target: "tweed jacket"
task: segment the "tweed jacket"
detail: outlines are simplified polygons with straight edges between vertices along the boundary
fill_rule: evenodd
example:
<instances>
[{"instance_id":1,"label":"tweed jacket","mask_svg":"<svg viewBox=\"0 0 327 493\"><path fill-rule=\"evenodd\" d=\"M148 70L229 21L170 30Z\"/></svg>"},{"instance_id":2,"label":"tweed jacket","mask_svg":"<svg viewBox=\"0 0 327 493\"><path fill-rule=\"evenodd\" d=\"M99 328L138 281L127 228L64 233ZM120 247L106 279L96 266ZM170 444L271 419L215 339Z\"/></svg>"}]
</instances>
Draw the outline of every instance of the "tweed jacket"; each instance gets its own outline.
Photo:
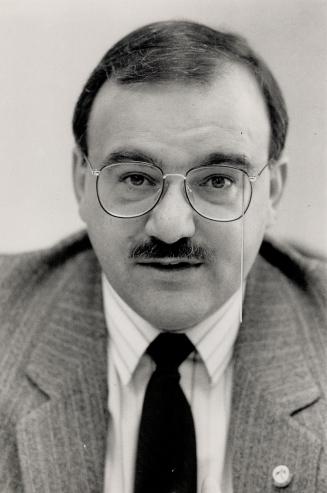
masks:
<instances>
[{"instance_id":1,"label":"tweed jacket","mask_svg":"<svg viewBox=\"0 0 327 493\"><path fill-rule=\"evenodd\" d=\"M29 493L102 493L108 421L107 402L107 333L104 318L99 266L86 234L79 234L49 250L1 258L0 307L0 493L24 492ZM272 472L277 465L288 465L293 480L281 491L297 493L327 493L327 350L326 287L321 263L265 241L248 277L243 320L235 346L235 362L232 411L228 445L232 453L234 493L269 493L280 491L273 483Z\"/></svg>"}]
</instances>

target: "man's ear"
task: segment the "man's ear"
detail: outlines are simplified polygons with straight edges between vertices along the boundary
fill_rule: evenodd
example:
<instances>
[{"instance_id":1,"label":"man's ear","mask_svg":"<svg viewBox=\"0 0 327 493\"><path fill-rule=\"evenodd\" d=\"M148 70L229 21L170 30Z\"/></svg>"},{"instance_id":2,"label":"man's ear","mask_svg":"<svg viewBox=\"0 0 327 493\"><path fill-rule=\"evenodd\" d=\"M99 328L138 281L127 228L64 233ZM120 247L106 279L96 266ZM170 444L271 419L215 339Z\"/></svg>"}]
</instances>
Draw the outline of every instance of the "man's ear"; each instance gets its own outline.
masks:
<instances>
[{"instance_id":1,"label":"man's ear","mask_svg":"<svg viewBox=\"0 0 327 493\"><path fill-rule=\"evenodd\" d=\"M87 165L80 149L76 146L73 150L72 157L72 164L73 182L75 195L79 208L79 213L83 221L83 216L82 212L83 206L83 201L85 194L86 181L87 169Z\"/></svg>"},{"instance_id":2,"label":"man's ear","mask_svg":"<svg viewBox=\"0 0 327 493\"><path fill-rule=\"evenodd\" d=\"M288 160L284 157L283 157L277 161L273 162L270 168L270 198L268 215L268 220L267 227L269 228L273 226L276 220L278 207L284 191L287 179L288 169Z\"/></svg>"}]
</instances>

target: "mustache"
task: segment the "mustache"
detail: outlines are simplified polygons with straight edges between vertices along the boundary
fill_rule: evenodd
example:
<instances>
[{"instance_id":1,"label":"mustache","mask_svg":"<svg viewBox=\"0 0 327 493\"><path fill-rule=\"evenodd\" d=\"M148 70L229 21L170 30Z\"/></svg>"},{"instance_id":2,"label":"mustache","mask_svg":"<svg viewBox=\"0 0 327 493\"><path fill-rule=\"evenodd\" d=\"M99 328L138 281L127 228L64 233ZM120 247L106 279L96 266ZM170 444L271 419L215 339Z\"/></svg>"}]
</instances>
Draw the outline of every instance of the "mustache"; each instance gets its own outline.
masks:
<instances>
[{"instance_id":1,"label":"mustache","mask_svg":"<svg viewBox=\"0 0 327 493\"><path fill-rule=\"evenodd\" d=\"M183 238L172 244L168 244L156 238L150 238L150 239L132 248L130 254L130 258L135 259L152 259L175 258L189 260L207 261L213 258L213 251L204 246L200 245L188 238Z\"/></svg>"}]
</instances>

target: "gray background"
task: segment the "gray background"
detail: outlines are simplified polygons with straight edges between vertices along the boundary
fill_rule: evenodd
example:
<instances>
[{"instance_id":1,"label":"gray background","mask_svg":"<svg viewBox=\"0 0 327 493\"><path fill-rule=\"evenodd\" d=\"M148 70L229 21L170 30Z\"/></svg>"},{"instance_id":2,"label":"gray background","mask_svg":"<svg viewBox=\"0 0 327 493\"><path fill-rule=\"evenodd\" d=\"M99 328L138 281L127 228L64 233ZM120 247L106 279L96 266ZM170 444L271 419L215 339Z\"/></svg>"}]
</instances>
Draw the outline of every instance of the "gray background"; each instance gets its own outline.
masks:
<instances>
[{"instance_id":1,"label":"gray background","mask_svg":"<svg viewBox=\"0 0 327 493\"><path fill-rule=\"evenodd\" d=\"M89 72L112 43L132 29L148 22L173 18L184 18L243 33L269 64L281 85L287 101L291 120L291 124L286 153L291 162L289 180L274 233L306 245L327 256L327 170L326 166L327 94L327 0L89 0L0 0L0 137L0 165L1 169L0 192L0 251L20 251L46 246L82 226L78 216L71 183L71 153L73 142L70 125L74 103Z\"/></svg>"}]
</instances>

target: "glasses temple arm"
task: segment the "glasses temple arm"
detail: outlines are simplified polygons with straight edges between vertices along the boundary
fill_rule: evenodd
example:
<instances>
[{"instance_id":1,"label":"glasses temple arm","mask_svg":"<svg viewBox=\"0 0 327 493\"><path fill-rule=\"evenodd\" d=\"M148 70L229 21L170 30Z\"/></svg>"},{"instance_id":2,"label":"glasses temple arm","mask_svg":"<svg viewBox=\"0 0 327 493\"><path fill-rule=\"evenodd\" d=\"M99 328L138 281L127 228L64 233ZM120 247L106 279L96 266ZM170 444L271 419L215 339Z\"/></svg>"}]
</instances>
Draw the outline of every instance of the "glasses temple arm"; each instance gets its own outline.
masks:
<instances>
[{"instance_id":1,"label":"glasses temple arm","mask_svg":"<svg viewBox=\"0 0 327 493\"><path fill-rule=\"evenodd\" d=\"M83 160L87 163L93 176L98 176L100 174L100 170L93 168L87 156L83 153L82 154Z\"/></svg>"},{"instance_id":2,"label":"glasses temple arm","mask_svg":"<svg viewBox=\"0 0 327 493\"><path fill-rule=\"evenodd\" d=\"M269 166L271 166L274 161L274 159L270 159L257 174L257 175L252 176L248 176L249 179L252 183L256 181L261 175L265 169Z\"/></svg>"}]
</instances>

